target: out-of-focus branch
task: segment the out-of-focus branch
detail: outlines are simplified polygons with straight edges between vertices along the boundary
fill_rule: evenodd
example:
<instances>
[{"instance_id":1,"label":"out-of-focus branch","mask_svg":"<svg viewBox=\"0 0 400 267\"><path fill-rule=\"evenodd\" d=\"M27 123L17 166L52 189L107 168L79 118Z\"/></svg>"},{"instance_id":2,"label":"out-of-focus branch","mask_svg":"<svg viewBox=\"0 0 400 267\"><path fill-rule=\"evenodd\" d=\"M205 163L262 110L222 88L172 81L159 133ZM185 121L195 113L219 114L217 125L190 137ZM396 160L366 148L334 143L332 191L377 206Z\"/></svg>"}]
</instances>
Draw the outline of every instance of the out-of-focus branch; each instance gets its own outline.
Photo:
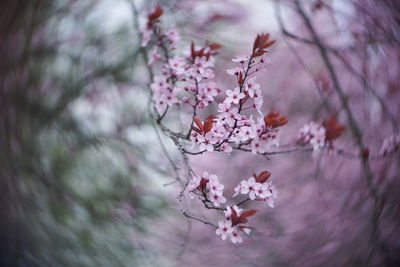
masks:
<instances>
[{"instance_id":1,"label":"out-of-focus branch","mask_svg":"<svg viewBox=\"0 0 400 267\"><path fill-rule=\"evenodd\" d=\"M327 50L320 39L307 15L305 13L298 0L295 1L297 10L300 15L301 16L315 43L318 48L320 55L327 68L333 83L334 88L337 93L342 104L344 108L350 128L354 136L359 147L360 151L362 151L366 148L363 142L363 138L362 133L357 123L349 106L348 100L338 78L335 70L332 63L329 58ZM362 162L366 180L368 186L371 194L375 197L377 197L376 192L372 184L372 175L368 161L368 159L363 158Z\"/></svg>"},{"instance_id":2,"label":"out-of-focus branch","mask_svg":"<svg viewBox=\"0 0 400 267\"><path fill-rule=\"evenodd\" d=\"M345 111L350 128L355 138L360 151L361 152L365 150L366 148L363 142L363 138L362 133L357 123L349 106L348 100L340 83L333 65L329 58L327 50L323 44L312 24L310 19L306 14L300 4L299 0L295 0L296 9L298 13L302 18L314 41L317 46L321 57L327 68L333 83L334 88L337 93ZM374 204L372 218L372 232L371 234L372 250L370 254L371 258L374 253L376 246L376 242L379 242L379 218L381 213L381 209L379 209L379 197L377 192L373 185L373 177L367 157L362 157L361 159L363 172L370 196L374 199Z\"/></svg>"},{"instance_id":3,"label":"out-of-focus branch","mask_svg":"<svg viewBox=\"0 0 400 267\"><path fill-rule=\"evenodd\" d=\"M318 79L297 51L285 37L284 41L295 56L297 61L302 65L303 65L306 70L312 78L320 96L322 104L327 110L328 112L332 113L333 110L329 103L328 99L329 95L324 96L322 92L323 91L318 81ZM275 15L277 19L281 31L284 35L299 41L312 45L314 43L311 41L293 34L288 31L285 26L283 20L281 12L280 5L279 1L275 1Z\"/></svg>"},{"instance_id":4,"label":"out-of-focus branch","mask_svg":"<svg viewBox=\"0 0 400 267\"><path fill-rule=\"evenodd\" d=\"M345 67L359 80L362 85L362 88L369 91L378 101L380 105L383 110L389 117L391 121L394 130L397 131L399 130L399 126L397 120L395 116L384 102L383 98L373 89L363 75L356 70L345 58L341 55L339 50L331 47L324 44L325 50L331 53L340 60ZM318 43L314 41L301 36L299 36L287 30L283 22L280 7L279 1L275 1L275 14L282 33L286 36L292 39L305 44L316 46L318 47ZM312 76L315 82L316 78L297 52L290 44L289 42L286 42L298 60L307 70ZM323 101L323 105L327 105L326 101ZM318 83L316 88L320 89Z\"/></svg>"}]
</instances>

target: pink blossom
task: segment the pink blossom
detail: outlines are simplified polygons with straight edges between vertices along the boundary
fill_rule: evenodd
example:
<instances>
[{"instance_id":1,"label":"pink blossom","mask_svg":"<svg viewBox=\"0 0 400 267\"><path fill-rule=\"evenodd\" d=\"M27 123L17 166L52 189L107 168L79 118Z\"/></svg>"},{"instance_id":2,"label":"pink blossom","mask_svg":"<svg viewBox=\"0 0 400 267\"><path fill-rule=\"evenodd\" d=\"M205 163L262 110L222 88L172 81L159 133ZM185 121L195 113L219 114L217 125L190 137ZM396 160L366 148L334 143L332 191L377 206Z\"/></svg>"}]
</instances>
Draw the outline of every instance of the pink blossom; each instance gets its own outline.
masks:
<instances>
[{"instance_id":1,"label":"pink blossom","mask_svg":"<svg viewBox=\"0 0 400 267\"><path fill-rule=\"evenodd\" d=\"M228 103L239 104L239 101L245 97L245 94L241 92L239 87L236 87L233 91L231 90L227 90L226 93L228 97L227 96L226 100Z\"/></svg>"},{"instance_id":2,"label":"pink blossom","mask_svg":"<svg viewBox=\"0 0 400 267\"><path fill-rule=\"evenodd\" d=\"M385 139L381 147L380 152L380 153L385 154L391 153L399 149L400 147L400 135L398 134L396 135L392 135L386 138Z\"/></svg>"},{"instance_id":3,"label":"pink blossom","mask_svg":"<svg viewBox=\"0 0 400 267\"><path fill-rule=\"evenodd\" d=\"M227 221L219 221L218 223L218 227L216 231L216 232L217 235L221 235L222 240L226 240L226 238L230 236L233 231L232 224L233 223L229 220Z\"/></svg>"},{"instance_id":4,"label":"pink blossom","mask_svg":"<svg viewBox=\"0 0 400 267\"><path fill-rule=\"evenodd\" d=\"M221 150L222 151L228 153L228 154L232 152L233 150L233 148L227 143L223 143L220 148Z\"/></svg>"},{"instance_id":5,"label":"pink blossom","mask_svg":"<svg viewBox=\"0 0 400 267\"><path fill-rule=\"evenodd\" d=\"M264 183L257 189L257 193L258 199L263 200L267 198L268 197L272 196L272 194L270 190L270 187L268 183Z\"/></svg>"},{"instance_id":6,"label":"pink blossom","mask_svg":"<svg viewBox=\"0 0 400 267\"><path fill-rule=\"evenodd\" d=\"M184 58L176 56L170 59L169 60L169 66L170 66L172 71L175 76L179 76L185 72L185 67L186 63Z\"/></svg>"},{"instance_id":7,"label":"pink blossom","mask_svg":"<svg viewBox=\"0 0 400 267\"><path fill-rule=\"evenodd\" d=\"M234 75L238 76L241 71L242 73L242 68L238 67L232 69L228 69L226 70L229 75Z\"/></svg>"},{"instance_id":8,"label":"pink blossom","mask_svg":"<svg viewBox=\"0 0 400 267\"><path fill-rule=\"evenodd\" d=\"M260 93L257 95L260 95L261 91L258 89L260 89L260 85L257 83L256 82L257 77L256 76L252 76L254 77L249 78L245 84L244 86L244 90L248 92L250 97L255 97L255 92L256 92Z\"/></svg>"},{"instance_id":9,"label":"pink blossom","mask_svg":"<svg viewBox=\"0 0 400 267\"><path fill-rule=\"evenodd\" d=\"M243 210L239 208L239 207L235 205L235 206L232 207L228 206L227 205L225 212L224 210L224 214L227 220L230 220L232 215L232 209L236 211L237 216L240 216L242 211Z\"/></svg>"},{"instance_id":10,"label":"pink blossom","mask_svg":"<svg viewBox=\"0 0 400 267\"><path fill-rule=\"evenodd\" d=\"M250 58L250 56L239 56L231 60L234 62L243 64L243 63L247 62Z\"/></svg>"},{"instance_id":11,"label":"pink blossom","mask_svg":"<svg viewBox=\"0 0 400 267\"><path fill-rule=\"evenodd\" d=\"M153 33L152 30L152 29L147 28L147 24L146 26L140 28L141 36L141 46L143 47L147 46L147 45L151 38Z\"/></svg>"},{"instance_id":12,"label":"pink blossom","mask_svg":"<svg viewBox=\"0 0 400 267\"><path fill-rule=\"evenodd\" d=\"M235 244L238 243L242 243L243 241L243 239L239 232L237 227L234 227L230 235L231 242Z\"/></svg>"},{"instance_id":13,"label":"pink blossom","mask_svg":"<svg viewBox=\"0 0 400 267\"><path fill-rule=\"evenodd\" d=\"M250 199L253 200L258 196L258 190L261 186L261 184L256 182L254 178L255 177L250 177L247 181L245 180L244 179L241 183L241 189L240 193L243 194L249 194Z\"/></svg>"},{"instance_id":14,"label":"pink blossom","mask_svg":"<svg viewBox=\"0 0 400 267\"><path fill-rule=\"evenodd\" d=\"M218 139L212 136L212 132L209 132L203 136L202 135L198 136L198 138L197 140L199 144L199 147L200 151L207 151L211 152L214 151L214 144L216 144L218 140Z\"/></svg>"},{"instance_id":15,"label":"pink blossom","mask_svg":"<svg viewBox=\"0 0 400 267\"><path fill-rule=\"evenodd\" d=\"M153 62L161 59L161 55L159 55L157 51L157 47L154 47L152 51L150 52L149 56L149 60L148 64L151 65Z\"/></svg>"},{"instance_id":16,"label":"pink blossom","mask_svg":"<svg viewBox=\"0 0 400 267\"><path fill-rule=\"evenodd\" d=\"M171 43L175 43L175 42L180 40L180 37L178 32L176 28L174 28L176 27L172 28L165 33L166 36L168 41Z\"/></svg>"},{"instance_id":17,"label":"pink blossom","mask_svg":"<svg viewBox=\"0 0 400 267\"><path fill-rule=\"evenodd\" d=\"M226 202L226 198L221 194L223 193L221 193L217 191L218 192L211 191L210 195L210 199L212 202L214 206L219 207L220 205L220 203L224 203Z\"/></svg>"},{"instance_id":18,"label":"pink blossom","mask_svg":"<svg viewBox=\"0 0 400 267\"><path fill-rule=\"evenodd\" d=\"M325 143L325 139L326 129L322 126L316 123L312 122L310 122L302 127L299 131L299 141L303 143L303 144L307 144L308 143L313 146L313 150L316 151L324 147Z\"/></svg>"}]
</instances>

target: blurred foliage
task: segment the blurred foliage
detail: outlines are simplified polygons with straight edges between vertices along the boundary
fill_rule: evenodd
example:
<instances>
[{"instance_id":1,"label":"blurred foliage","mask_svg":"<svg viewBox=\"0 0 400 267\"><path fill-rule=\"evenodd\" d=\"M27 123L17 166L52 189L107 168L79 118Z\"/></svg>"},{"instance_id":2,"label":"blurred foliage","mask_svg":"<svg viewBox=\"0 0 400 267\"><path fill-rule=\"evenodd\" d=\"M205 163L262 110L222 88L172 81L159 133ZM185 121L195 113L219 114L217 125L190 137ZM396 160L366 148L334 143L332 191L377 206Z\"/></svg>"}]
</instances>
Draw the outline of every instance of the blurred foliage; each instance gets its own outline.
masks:
<instances>
[{"instance_id":1,"label":"blurred foliage","mask_svg":"<svg viewBox=\"0 0 400 267\"><path fill-rule=\"evenodd\" d=\"M77 114L75 105L96 110L96 101L110 91L117 91L116 86L121 84L129 87L132 83L132 69L137 61L138 49L132 22L128 20L114 28L104 29L102 14L111 3L107 1L10 1L1 1L2 19L0 25L1 46L0 95L0 146L3 150L0 154L0 237L1 243L0 266L145 266L142 248L130 239L131 235L141 236L147 233L145 220L159 215L165 204L162 195L154 193L144 199L145 187L152 179L144 179L137 164L131 162L141 150L134 144L111 142L126 127L151 123L148 118L137 120L131 116L122 116L117 125L111 128L117 131L103 131L93 123L93 118ZM140 113L140 107L125 104L121 110L130 114Z\"/></svg>"}]
</instances>

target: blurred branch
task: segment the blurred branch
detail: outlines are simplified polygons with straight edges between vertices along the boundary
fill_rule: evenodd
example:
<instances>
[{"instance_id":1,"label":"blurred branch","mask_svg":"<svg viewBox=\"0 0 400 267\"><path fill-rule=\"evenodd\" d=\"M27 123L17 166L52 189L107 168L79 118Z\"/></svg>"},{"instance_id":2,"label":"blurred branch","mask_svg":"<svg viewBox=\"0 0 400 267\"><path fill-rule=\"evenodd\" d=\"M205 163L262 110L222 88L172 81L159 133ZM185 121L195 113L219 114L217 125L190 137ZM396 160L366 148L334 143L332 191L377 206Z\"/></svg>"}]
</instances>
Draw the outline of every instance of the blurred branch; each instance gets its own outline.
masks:
<instances>
[{"instance_id":1,"label":"blurred branch","mask_svg":"<svg viewBox=\"0 0 400 267\"><path fill-rule=\"evenodd\" d=\"M298 13L302 18L314 41L319 51L320 55L326 66L333 82L334 87L345 110L350 128L357 142L360 152L364 151L366 148L363 142L363 138L362 133L357 123L349 106L347 97L344 92L338 78L335 70L331 61L330 61L326 47L324 46L312 24L310 18L305 13L300 4L299 0L295 0L295 3ZM372 181L373 177L368 160L365 156L361 158L363 173L365 179L370 196L374 199L374 205L372 219L372 227L371 240L373 247L370 255L373 255L375 248L375 242L379 242L379 220L380 214L378 193L374 187Z\"/></svg>"}]
</instances>

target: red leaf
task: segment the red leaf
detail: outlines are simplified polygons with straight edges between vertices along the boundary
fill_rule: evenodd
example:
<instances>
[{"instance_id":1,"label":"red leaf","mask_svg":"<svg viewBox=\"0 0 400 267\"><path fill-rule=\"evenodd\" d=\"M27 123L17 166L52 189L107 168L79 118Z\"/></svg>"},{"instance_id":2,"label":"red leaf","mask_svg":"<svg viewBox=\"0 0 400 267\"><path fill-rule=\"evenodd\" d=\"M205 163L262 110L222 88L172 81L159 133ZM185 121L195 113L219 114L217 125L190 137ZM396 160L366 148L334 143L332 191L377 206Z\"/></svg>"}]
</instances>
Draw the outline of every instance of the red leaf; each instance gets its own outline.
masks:
<instances>
[{"instance_id":1,"label":"red leaf","mask_svg":"<svg viewBox=\"0 0 400 267\"><path fill-rule=\"evenodd\" d=\"M259 33L254 41L253 46L253 54L254 52L258 47L260 37Z\"/></svg>"},{"instance_id":2,"label":"red leaf","mask_svg":"<svg viewBox=\"0 0 400 267\"><path fill-rule=\"evenodd\" d=\"M204 129L202 121L198 118L197 117L193 117L193 119L196 124L201 131L202 132L204 132Z\"/></svg>"},{"instance_id":3,"label":"red leaf","mask_svg":"<svg viewBox=\"0 0 400 267\"><path fill-rule=\"evenodd\" d=\"M281 126L287 123L288 122L287 117L277 112L270 112L264 117L264 121L267 127L268 126L274 128Z\"/></svg>"},{"instance_id":4,"label":"red leaf","mask_svg":"<svg viewBox=\"0 0 400 267\"><path fill-rule=\"evenodd\" d=\"M249 222L248 221L247 217L249 217L255 214L258 211L255 209L251 209L253 210L248 210L243 212L239 217L237 221L237 224Z\"/></svg>"},{"instance_id":5,"label":"red leaf","mask_svg":"<svg viewBox=\"0 0 400 267\"><path fill-rule=\"evenodd\" d=\"M238 80L238 84L241 85L242 85L244 81L243 77L243 73L241 71L239 74Z\"/></svg>"},{"instance_id":6,"label":"red leaf","mask_svg":"<svg viewBox=\"0 0 400 267\"><path fill-rule=\"evenodd\" d=\"M253 55L253 57L257 57L261 56L267 52L261 49L258 49L257 52L256 51Z\"/></svg>"},{"instance_id":7,"label":"red leaf","mask_svg":"<svg viewBox=\"0 0 400 267\"><path fill-rule=\"evenodd\" d=\"M231 213L231 218L232 224L233 226L239 223L239 219L235 210L236 209L231 209L232 215Z\"/></svg>"},{"instance_id":8,"label":"red leaf","mask_svg":"<svg viewBox=\"0 0 400 267\"><path fill-rule=\"evenodd\" d=\"M368 159L370 154L369 149L367 148L365 148L362 153L362 157L365 159Z\"/></svg>"},{"instance_id":9,"label":"red leaf","mask_svg":"<svg viewBox=\"0 0 400 267\"><path fill-rule=\"evenodd\" d=\"M215 115L209 115L204 121L204 133L208 133L212 128L213 124L213 122L216 117Z\"/></svg>"},{"instance_id":10,"label":"red leaf","mask_svg":"<svg viewBox=\"0 0 400 267\"><path fill-rule=\"evenodd\" d=\"M211 120L212 121L217 118L217 116L212 114L210 115L204 119L206 120L204 121Z\"/></svg>"},{"instance_id":11,"label":"red leaf","mask_svg":"<svg viewBox=\"0 0 400 267\"><path fill-rule=\"evenodd\" d=\"M217 43L218 42L214 42L208 45L208 47L212 50L219 50L217 49L221 48L221 44Z\"/></svg>"},{"instance_id":12,"label":"red leaf","mask_svg":"<svg viewBox=\"0 0 400 267\"><path fill-rule=\"evenodd\" d=\"M199 188L203 191L206 189L207 183L210 181L204 178L201 178L199 186Z\"/></svg>"},{"instance_id":13,"label":"red leaf","mask_svg":"<svg viewBox=\"0 0 400 267\"><path fill-rule=\"evenodd\" d=\"M331 141L339 137L345 129L346 127L343 125L338 123L335 116L333 115L323 122L323 125L326 129L326 133L325 133L327 142L328 141Z\"/></svg>"},{"instance_id":14,"label":"red leaf","mask_svg":"<svg viewBox=\"0 0 400 267\"><path fill-rule=\"evenodd\" d=\"M194 126L191 128L196 132L200 134L202 134L201 130Z\"/></svg>"},{"instance_id":15,"label":"red leaf","mask_svg":"<svg viewBox=\"0 0 400 267\"><path fill-rule=\"evenodd\" d=\"M240 217L244 217L246 218L251 216L255 214L257 211L256 209L250 209L252 210L247 210L243 212L242 213Z\"/></svg>"},{"instance_id":16,"label":"red leaf","mask_svg":"<svg viewBox=\"0 0 400 267\"><path fill-rule=\"evenodd\" d=\"M253 57L257 57L262 55L266 53L267 51L263 49L265 49L273 45L276 41L274 40L269 41L270 34L266 34L262 33L264 34L258 34L253 44Z\"/></svg>"},{"instance_id":17,"label":"red leaf","mask_svg":"<svg viewBox=\"0 0 400 267\"><path fill-rule=\"evenodd\" d=\"M196 57L195 54L195 45L193 41L191 43L191 55L193 62L195 58Z\"/></svg>"},{"instance_id":18,"label":"red leaf","mask_svg":"<svg viewBox=\"0 0 400 267\"><path fill-rule=\"evenodd\" d=\"M269 47L273 45L276 41L277 40L273 40L268 42L263 46L265 46L264 49Z\"/></svg>"},{"instance_id":19,"label":"red leaf","mask_svg":"<svg viewBox=\"0 0 400 267\"><path fill-rule=\"evenodd\" d=\"M243 223L247 223L248 221L246 217L244 217L240 216L238 219L237 224Z\"/></svg>"},{"instance_id":20,"label":"red leaf","mask_svg":"<svg viewBox=\"0 0 400 267\"><path fill-rule=\"evenodd\" d=\"M153 21L159 18L164 12L162 8L157 4L154 10L148 15L148 19L150 24L154 22Z\"/></svg>"},{"instance_id":21,"label":"red leaf","mask_svg":"<svg viewBox=\"0 0 400 267\"><path fill-rule=\"evenodd\" d=\"M267 171L264 171L260 173L256 179L256 182L261 183L263 183L271 176L271 172Z\"/></svg>"}]
</instances>

